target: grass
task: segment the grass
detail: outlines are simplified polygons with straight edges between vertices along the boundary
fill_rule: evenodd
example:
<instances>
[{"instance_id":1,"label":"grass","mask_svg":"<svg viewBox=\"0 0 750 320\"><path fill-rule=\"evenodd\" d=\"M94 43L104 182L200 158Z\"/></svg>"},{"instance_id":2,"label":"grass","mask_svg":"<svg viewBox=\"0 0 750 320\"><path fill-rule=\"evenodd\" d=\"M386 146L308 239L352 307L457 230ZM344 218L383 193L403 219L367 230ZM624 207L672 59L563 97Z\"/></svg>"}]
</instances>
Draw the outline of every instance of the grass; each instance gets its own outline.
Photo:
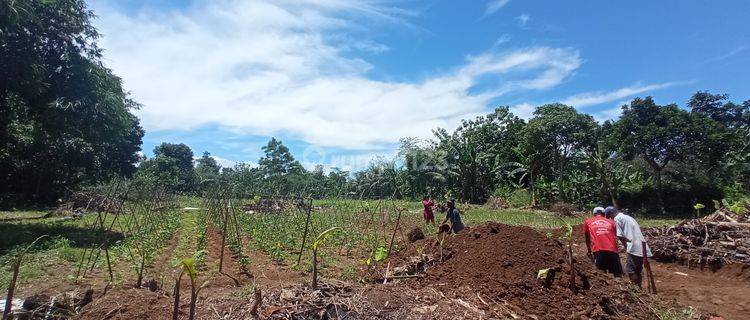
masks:
<instances>
[{"instance_id":1,"label":"grass","mask_svg":"<svg viewBox=\"0 0 750 320\"><path fill-rule=\"evenodd\" d=\"M15 211L0 211L0 221L6 220L23 219L31 219L40 218L46 215L49 211L27 210L19 210Z\"/></svg>"}]
</instances>

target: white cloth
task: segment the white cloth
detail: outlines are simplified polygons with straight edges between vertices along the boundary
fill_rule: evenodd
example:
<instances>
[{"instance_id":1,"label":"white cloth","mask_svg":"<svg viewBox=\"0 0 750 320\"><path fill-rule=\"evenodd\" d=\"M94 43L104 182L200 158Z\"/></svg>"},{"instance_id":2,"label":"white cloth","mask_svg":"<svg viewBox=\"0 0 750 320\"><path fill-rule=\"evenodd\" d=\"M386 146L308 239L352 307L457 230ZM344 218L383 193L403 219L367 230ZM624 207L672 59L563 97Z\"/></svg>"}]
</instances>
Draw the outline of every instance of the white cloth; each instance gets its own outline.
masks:
<instances>
[{"instance_id":1,"label":"white cloth","mask_svg":"<svg viewBox=\"0 0 750 320\"><path fill-rule=\"evenodd\" d=\"M626 238L628 241L626 251L630 254L641 257L643 256L642 244L645 240L643 236L639 225L635 219L623 213L618 213L613 220L615 220L617 236ZM646 249L648 257L652 257L652 254L649 246L647 244Z\"/></svg>"}]
</instances>

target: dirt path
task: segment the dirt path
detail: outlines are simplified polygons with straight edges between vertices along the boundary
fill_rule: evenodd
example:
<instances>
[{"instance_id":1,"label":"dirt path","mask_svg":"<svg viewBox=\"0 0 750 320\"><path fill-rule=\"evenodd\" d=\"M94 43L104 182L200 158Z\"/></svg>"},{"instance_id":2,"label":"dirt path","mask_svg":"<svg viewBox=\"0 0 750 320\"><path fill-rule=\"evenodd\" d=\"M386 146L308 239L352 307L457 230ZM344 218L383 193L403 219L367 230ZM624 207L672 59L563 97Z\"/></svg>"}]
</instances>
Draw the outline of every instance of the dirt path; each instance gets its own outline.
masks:
<instances>
[{"instance_id":1,"label":"dirt path","mask_svg":"<svg viewBox=\"0 0 750 320\"><path fill-rule=\"evenodd\" d=\"M668 263L653 263L652 267L659 296L666 299L676 299L680 304L697 308L723 317L727 320L737 320L750 319L750 268L746 267L743 271L740 267L731 266L717 272L706 271Z\"/></svg>"}]
</instances>

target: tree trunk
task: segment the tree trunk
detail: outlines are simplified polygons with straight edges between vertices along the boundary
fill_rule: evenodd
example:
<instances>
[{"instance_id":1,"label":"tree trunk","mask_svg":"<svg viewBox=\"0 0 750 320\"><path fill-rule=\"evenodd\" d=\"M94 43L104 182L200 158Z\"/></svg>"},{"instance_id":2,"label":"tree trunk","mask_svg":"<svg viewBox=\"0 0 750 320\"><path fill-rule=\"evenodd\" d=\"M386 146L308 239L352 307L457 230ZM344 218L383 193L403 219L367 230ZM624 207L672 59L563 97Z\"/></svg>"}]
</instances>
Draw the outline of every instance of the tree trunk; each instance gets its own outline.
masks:
<instances>
[{"instance_id":1,"label":"tree trunk","mask_svg":"<svg viewBox=\"0 0 750 320\"><path fill-rule=\"evenodd\" d=\"M313 272L312 283L312 287L313 289L317 289L317 249L313 249L313 267L312 274Z\"/></svg>"},{"instance_id":2,"label":"tree trunk","mask_svg":"<svg viewBox=\"0 0 750 320\"><path fill-rule=\"evenodd\" d=\"M531 207L533 208L537 207L537 203L536 192L534 175L533 171L534 170L530 171L530 183L531 203Z\"/></svg>"},{"instance_id":3,"label":"tree trunk","mask_svg":"<svg viewBox=\"0 0 750 320\"><path fill-rule=\"evenodd\" d=\"M656 172L656 185L657 205L659 209L662 216L666 215L666 212L663 199L662 177L662 171L660 167Z\"/></svg>"}]
</instances>

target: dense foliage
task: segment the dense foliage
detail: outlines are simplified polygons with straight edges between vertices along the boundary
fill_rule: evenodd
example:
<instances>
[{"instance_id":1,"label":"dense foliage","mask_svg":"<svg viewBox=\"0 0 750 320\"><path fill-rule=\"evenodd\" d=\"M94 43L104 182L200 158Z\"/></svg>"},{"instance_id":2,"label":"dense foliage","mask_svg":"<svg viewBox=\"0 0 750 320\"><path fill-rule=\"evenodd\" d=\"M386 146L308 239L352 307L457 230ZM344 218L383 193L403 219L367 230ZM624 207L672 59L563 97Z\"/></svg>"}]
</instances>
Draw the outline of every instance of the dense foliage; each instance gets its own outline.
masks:
<instances>
[{"instance_id":1,"label":"dense foliage","mask_svg":"<svg viewBox=\"0 0 750 320\"><path fill-rule=\"evenodd\" d=\"M130 111L139 106L127 96L121 84L121 80L101 64L101 50L95 45L98 35L90 21L93 14L87 10L83 0L34 1L10 1L2 0L0 5L0 204L5 206L20 202L52 202L83 182L94 183L116 176L128 176L134 173L143 133L138 120Z\"/></svg>"}]
</instances>

